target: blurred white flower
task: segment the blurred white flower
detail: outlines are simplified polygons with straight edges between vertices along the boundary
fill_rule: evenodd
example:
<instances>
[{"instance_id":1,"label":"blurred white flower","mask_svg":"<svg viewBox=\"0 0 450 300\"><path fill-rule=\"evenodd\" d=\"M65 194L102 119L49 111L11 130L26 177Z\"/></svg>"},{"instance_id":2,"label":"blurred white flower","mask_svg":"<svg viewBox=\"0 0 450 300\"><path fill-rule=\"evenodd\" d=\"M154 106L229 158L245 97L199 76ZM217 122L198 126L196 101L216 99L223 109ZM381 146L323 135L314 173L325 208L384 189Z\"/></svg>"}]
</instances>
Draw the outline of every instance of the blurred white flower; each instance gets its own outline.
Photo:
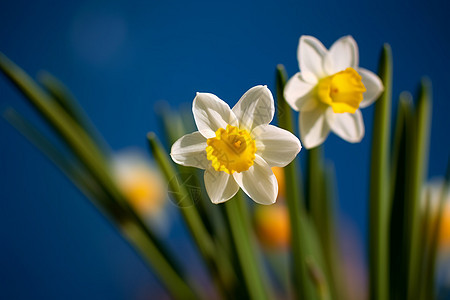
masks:
<instances>
[{"instance_id":1,"label":"blurred white flower","mask_svg":"<svg viewBox=\"0 0 450 300\"><path fill-rule=\"evenodd\" d=\"M300 112L299 123L302 142L306 148L313 148L323 143L331 130L343 139L352 143L360 142L364 135L364 124L360 108L365 108L374 102L379 96L383 90L383 85L379 77L372 72L358 67L359 57L357 44L351 36L346 36L339 39L327 50L320 41L311 36L302 36L299 41L298 54L298 59L301 72L297 73L287 82L284 92L285 99L293 109Z\"/></svg>"},{"instance_id":2,"label":"blurred white flower","mask_svg":"<svg viewBox=\"0 0 450 300\"><path fill-rule=\"evenodd\" d=\"M184 136L174 143L171 150L171 156L174 161L182 165L205 169L204 179L207 192L212 202L217 204L228 200L236 194L240 186L246 194L256 202L262 204L272 204L276 201L278 190L277 180L270 168L274 166L285 166L291 162L299 152L301 148L300 142L294 135L287 131L268 124L273 120L274 110L274 102L270 90L265 86L256 86L247 91L232 109L223 101L213 94L198 92L193 102L193 112L198 131Z\"/></svg>"}]
</instances>

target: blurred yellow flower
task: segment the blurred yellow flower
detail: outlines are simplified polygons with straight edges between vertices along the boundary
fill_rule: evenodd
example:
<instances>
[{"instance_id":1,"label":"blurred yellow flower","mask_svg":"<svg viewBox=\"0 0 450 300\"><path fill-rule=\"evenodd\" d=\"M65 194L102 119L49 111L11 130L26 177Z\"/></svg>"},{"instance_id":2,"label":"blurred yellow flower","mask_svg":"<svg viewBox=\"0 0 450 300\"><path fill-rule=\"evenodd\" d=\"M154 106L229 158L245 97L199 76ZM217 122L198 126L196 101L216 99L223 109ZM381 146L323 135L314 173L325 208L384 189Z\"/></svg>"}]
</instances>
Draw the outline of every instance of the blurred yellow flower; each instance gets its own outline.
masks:
<instances>
[{"instance_id":1,"label":"blurred yellow flower","mask_svg":"<svg viewBox=\"0 0 450 300\"><path fill-rule=\"evenodd\" d=\"M260 241L263 246L271 250L284 250L289 246L290 238L290 227L288 211L286 206L283 202L279 202L271 206L258 206L255 210L254 220L257 234Z\"/></svg>"},{"instance_id":2,"label":"blurred yellow flower","mask_svg":"<svg viewBox=\"0 0 450 300\"><path fill-rule=\"evenodd\" d=\"M447 200L444 206L443 213L441 223L440 235L440 239L439 239L441 247L446 249L450 249L450 202L448 201Z\"/></svg>"},{"instance_id":3,"label":"blurred yellow flower","mask_svg":"<svg viewBox=\"0 0 450 300\"><path fill-rule=\"evenodd\" d=\"M166 202L166 191L164 183L158 171L152 167L151 163L141 153L134 151L126 151L115 155L113 162L113 167L115 179L119 188L135 210L143 216L156 218L162 211Z\"/></svg>"}]
</instances>

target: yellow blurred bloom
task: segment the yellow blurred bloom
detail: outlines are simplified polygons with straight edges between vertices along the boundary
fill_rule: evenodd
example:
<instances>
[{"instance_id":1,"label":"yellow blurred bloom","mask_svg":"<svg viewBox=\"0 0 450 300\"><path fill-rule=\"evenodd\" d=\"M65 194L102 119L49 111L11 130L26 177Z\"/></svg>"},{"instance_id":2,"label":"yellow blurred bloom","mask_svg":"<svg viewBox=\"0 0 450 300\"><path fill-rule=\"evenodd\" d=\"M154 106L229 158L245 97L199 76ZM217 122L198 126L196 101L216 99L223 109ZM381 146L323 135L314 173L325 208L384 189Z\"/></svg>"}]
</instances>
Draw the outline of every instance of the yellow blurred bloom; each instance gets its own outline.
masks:
<instances>
[{"instance_id":1,"label":"yellow blurred bloom","mask_svg":"<svg viewBox=\"0 0 450 300\"><path fill-rule=\"evenodd\" d=\"M256 230L259 240L263 246L273 250L280 250L285 249L288 247L290 240L290 227L288 211L286 205L283 203L279 202L271 206L259 206L256 208L254 217Z\"/></svg>"},{"instance_id":2,"label":"yellow blurred bloom","mask_svg":"<svg viewBox=\"0 0 450 300\"><path fill-rule=\"evenodd\" d=\"M450 202L446 200L446 202L443 209L441 223L440 233L440 237L439 239L441 247L445 249L450 250Z\"/></svg>"},{"instance_id":3,"label":"yellow blurred bloom","mask_svg":"<svg viewBox=\"0 0 450 300\"><path fill-rule=\"evenodd\" d=\"M126 151L115 156L113 163L114 175L119 188L135 210L143 216L150 216L154 217L160 214L166 202L166 192L164 182L159 174L145 157L138 152L130 151Z\"/></svg>"}]
</instances>

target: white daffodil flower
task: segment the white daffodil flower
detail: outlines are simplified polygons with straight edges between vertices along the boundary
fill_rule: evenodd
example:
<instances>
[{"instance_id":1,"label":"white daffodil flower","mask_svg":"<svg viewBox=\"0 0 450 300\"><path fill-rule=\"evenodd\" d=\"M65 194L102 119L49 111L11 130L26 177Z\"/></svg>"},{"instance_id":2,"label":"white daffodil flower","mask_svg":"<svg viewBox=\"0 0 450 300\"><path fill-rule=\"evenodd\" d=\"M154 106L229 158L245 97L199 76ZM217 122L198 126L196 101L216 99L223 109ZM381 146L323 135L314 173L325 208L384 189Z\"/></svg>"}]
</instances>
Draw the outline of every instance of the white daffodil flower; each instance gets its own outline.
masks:
<instances>
[{"instance_id":1,"label":"white daffodil flower","mask_svg":"<svg viewBox=\"0 0 450 300\"><path fill-rule=\"evenodd\" d=\"M331 130L343 139L352 143L360 142L364 135L364 124L360 108L365 108L374 102L379 96L383 90L383 85L379 77L371 71L358 67L359 61L358 47L352 36L346 36L339 39L327 50L321 42L312 36L302 36L299 42L298 53L298 59L301 72L297 73L287 82L284 92L285 99L293 109L300 112L299 120L300 134L303 145L307 148L313 148L323 143Z\"/></svg>"},{"instance_id":2,"label":"white daffodil flower","mask_svg":"<svg viewBox=\"0 0 450 300\"><path fill-rule=\"evenodd\" d=\"M225 202L235 195L240 186L248 196L258 203L267 205L275 203L278 192L278 183L270 167L279 166L285 166L293 160L302 148L300 142L292 133L269 124L273 120L274 110L274 103L272 94L266 86L256 86L246 92L232 109L223 101L213 94L198 92L193 102L193 114L198 131L182 137L173 144L171 151L171 157L178 164L205 169L204 178L207 193L214 204Z\"/></svg>"}]
</instances>

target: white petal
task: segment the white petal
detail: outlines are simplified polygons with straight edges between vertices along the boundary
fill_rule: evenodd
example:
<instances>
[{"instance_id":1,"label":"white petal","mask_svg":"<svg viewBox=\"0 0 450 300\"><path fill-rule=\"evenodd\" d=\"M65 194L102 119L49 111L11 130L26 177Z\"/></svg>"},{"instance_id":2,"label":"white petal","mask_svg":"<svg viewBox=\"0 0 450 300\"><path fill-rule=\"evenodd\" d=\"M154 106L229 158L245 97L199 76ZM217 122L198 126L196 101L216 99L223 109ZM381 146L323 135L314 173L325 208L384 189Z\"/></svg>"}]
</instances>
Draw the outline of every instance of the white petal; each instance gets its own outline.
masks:
<instances>
[{"instance_id":1,"label":"white petal","mask_svg":"<svg viewBox=\"0 0 450 300\"><path fill-rule=\"evenodd\" d=\"M360 142L364 135L364 125L362 115L360 110L358 108L354 114L350 113L334 113L331 107L329 107L326 112L326 119L332 131L345 140L352 143Z\"/></svg>"},{"instance_id":2,"label":"white petal","mask_svg":"<svg viewBox=\"0 0 450 300\"><path fill-rule=\"evenodd\" d=\"M315 109L311 111L305 111L300 112L299 121L301 139L304 147L308 149L313 148L323 143L329 133L330 129L325 119L325 108L321 105Z\"/></svg>"},{"instance_id":3,"label":"white petal","mask_svg":"<svg viewBox=\"0 0 450 300\"><path fill-rule=\"evenodd\" d=\"M359 106L362 108L364 108L372 104L380 96L384 89L383 84L381 80L377 75L370 71L360 67L357 71L361 75L363 83L367 91L363 95L363 99Z\"/></svg>"},{"instance_id":4,"label":"white petal","mask_svg":"<svg viewBox=\"0 0 450 300\"><path fill-rule=\"evenodd\" d=\"M253 166L246 171L239 173L233 173L235 179L239 185L249 197L257 203L267 205L275 203L278 193L278 184L276 178L268 164L260 156L256 155Z\"/></svg>"},{"instance_id":5,"label":"white petal","mask_svg":"<svg viewBox=\"0 0 450 300\"><path fill-rule=\"evenodd\" d=\"M212 202L212 203L216 204L224 202L228 200L234 196L237 192L239 190L239 186L233 177L227 173L222 171L217 171L212 167L205 170L204 177L205 185L207 193Z\"/></svg>"},{"instance_id":6,"label":"white petal","mask_svg":"<svg viewBox=\"0 0 450 300\"><path fill-rule=\"evenodd\" d=\"M172 146L170 155L175 162L182 165L187 166L197 167L205 170L210 163L206 157L206 150L205 150L207 146L206 139L199 131L193 133L185 135L176 141Z\"/></svg>"},{"instance_id":7,"label":"white petal","mask_svg":"<svg viewBox=\"0 0 450 300\"><path fill-rule=\"evenodd\" d=\"M195 122L199 131L204 137L209 138L215 137L215 132L220 128L226 128L227 124L237 126L237 119L227 104L215 95L208 93L197 93L197 94L193 102L193 109L192 107Z\"/></svg>"},{"instance_id":8,"label":"white petal","mask_svg":"<svg viewBox=\"0 0 450 300\"><path fill-rule=\"evenodd\" d=\"M289 105L296 111L305 111L314 109L317 105L317 101L315 97L315 92L314 90L315 84L310 83L305 81L301 73L296 73L287 83L284 90L284 96Z\"/></svg>"},{"instance_id":9,"label":"white petal","mask_svg":"<svg viewBox=\"0 0 450 300\"><path fill-rule=\"evenodd\" d=\"M302 73L305 81L315 84L318 80L326 75L323 68L324 58L327 52L327 50L321 42L317 39L311 36L301 36L299 43L298 52L297 54L300 68L300 70Z\"/></svg>"},{"instance_id":10,"label":"white petal","mask_svg":"<svg viewBox=\"0 0 450 300\"><path fill-rule=\"evenodd\" d=\"M292 161L301 150L301 144L297 137L288 131L272 125L262 125L257 127L252 132L252 136L256 139L257 154L261 156L266 161L270 167L278 166L279 167L284 167Z\"/></svg>"},{"instance_id":11,"label":"white petal","mask_svg":"<svg viewBox=\"0 0 450 300\"><path fill-rule=\"evenodd\" d=\"M268 124L272 121L275 109L274 106L274 102L272 94L266 86L259 85L252 88L247 91L233 108L233 112L239 120L239 126L250 131L255 127L264 124Z\"/></svg>"},{"instance_id":12,"label":"white petal","mask_svg":"<svg viewBox=\"0 0 450 300\"><path fill-rule=\"evenodd\" d=\"M331 47L326 57L324 66L328 74L331 75L340 71L344 70L349 67L357 70L359 62L359 58L358 47L356 41L350 36L344 36L335 42Z\"/></svg>"}]
</instances>

